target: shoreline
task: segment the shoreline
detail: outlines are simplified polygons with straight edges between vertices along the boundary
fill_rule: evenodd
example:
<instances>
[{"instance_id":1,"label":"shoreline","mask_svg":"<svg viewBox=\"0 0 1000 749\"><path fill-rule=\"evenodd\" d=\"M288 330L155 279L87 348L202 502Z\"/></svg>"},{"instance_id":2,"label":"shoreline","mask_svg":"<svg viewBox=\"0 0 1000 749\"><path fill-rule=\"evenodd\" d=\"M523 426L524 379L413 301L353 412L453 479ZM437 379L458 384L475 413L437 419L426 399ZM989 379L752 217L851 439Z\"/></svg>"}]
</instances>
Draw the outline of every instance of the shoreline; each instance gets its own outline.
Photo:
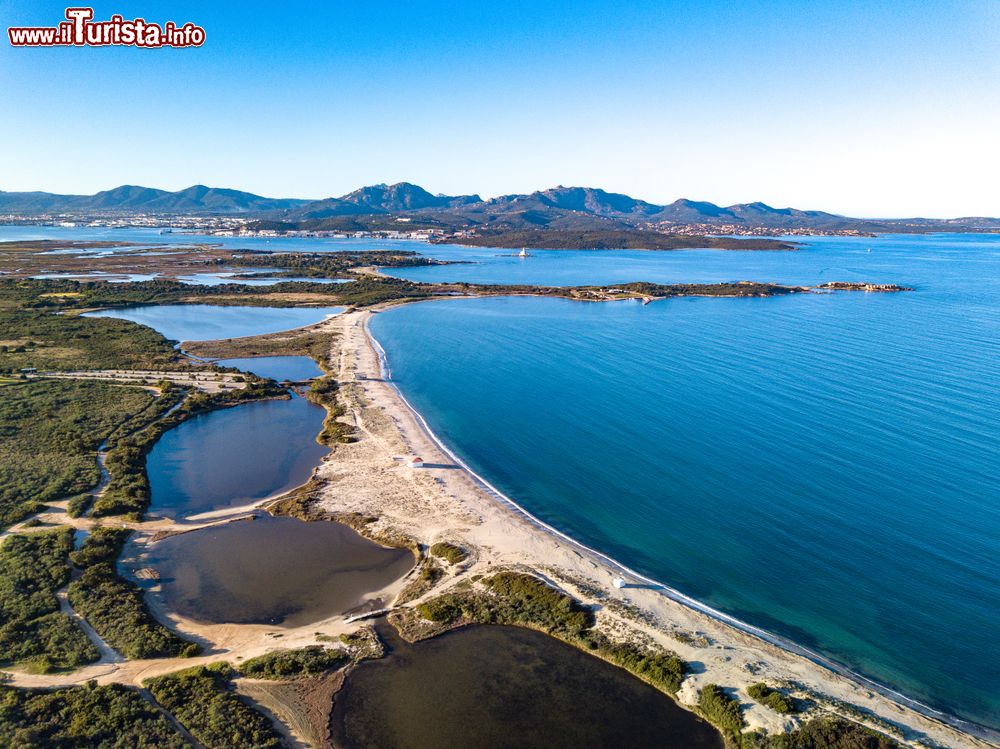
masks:
<instances>
[{"instance_id":1,"label":"shoreline","mask_svg":"<svg viewBox=\"0 0 1000 749\"><path fill-rule=\"evenodd\" d=\"M384 349L369 329L368 322L371 315L400 305L396 303L341 314L343 323L355 317L352 327L359 327L378 367L377 374L391 396L380 404L407 443L413 443L415 435L408 434L400 415L405 414L437 452L451 460L483 499L507 514L516 516L519 526L529 525L534 533L544 534L552 543L570 545L572 553L594 568L602 568L606 574L624 575L632 581L657 589L640 592L637 588L627 588L629 603L635 604L637 599L659 598L661 606L639 604L639 609L662 608L663 600L682 608L689 614L709 619L719 628L725 628L729 637L749 638L752 646L779 649L785 659L796 659L809 663L810 681L822 686L816 691L846 702L858 703L878 717L900 726L907 733L916 733L942 741L948 746L970 746L995 745L1000 735L989 728L939 711L791 641L726 614L634 570L610 556L588 546L538 519L475 472L450 449L433 431L422 415L410 404L391 378L391 369ZM360 384L373 387L380 381L369 379L360 355L356 355L353 370ZM548 566L530 558L523 562L537 573ZM400 519L388 508L382 508L383 513L396 522ZM841 684L827 684L841 679L850 687L846 696ZM348 348L346 334L341 344L343 357ZM793 682L799 677L801 668L792 668ZM653 615L660 621L671 619L657 612ZM626 592L611 590L612 597ZM677 651L676 643L668 645Z\"/></svg>"}]
</instances>

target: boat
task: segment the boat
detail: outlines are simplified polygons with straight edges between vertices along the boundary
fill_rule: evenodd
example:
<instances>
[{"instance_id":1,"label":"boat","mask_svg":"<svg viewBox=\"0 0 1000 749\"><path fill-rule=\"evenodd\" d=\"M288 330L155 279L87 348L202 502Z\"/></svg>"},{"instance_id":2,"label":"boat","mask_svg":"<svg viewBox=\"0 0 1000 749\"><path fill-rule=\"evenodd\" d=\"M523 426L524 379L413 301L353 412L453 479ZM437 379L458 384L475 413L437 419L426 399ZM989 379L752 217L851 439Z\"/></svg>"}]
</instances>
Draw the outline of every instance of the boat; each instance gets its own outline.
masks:
<instances>
[{"instance_id":1,"label":"boat","mask_svg":"<svg viewBox=\"0 0 1000 749\"><path fill-rule=\"evenodd\" d=\"M522 258L531 256L530 255L526 248L521 248L521 249L517 256Z\"/></svg>"}]
</instances>

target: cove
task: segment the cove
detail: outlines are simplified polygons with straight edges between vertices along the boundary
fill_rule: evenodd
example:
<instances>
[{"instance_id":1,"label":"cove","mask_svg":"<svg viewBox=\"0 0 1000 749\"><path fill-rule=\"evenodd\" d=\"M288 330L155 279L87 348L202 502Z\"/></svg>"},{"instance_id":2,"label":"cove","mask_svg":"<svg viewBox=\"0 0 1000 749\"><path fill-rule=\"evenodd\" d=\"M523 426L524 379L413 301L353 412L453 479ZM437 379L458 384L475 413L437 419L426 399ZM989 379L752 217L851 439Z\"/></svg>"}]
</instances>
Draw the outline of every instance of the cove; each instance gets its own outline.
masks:
<instances>
[{"instance_id":1,"label":"cove","mask_svg":"<svg viewBox=\"0 0 1000 749\"><path fill-rule=\"evenodd\" d=\"M378 631L392 649L384 659L364 662L350 673L342 690L336 696L330 724L336 745L347 748L428 749L451 746L490 747L497 749L547 749L614 746L667 749L722 749L722 738L709 724L675 704L670 698L618 668L532 630L500 626L468 627L411 645L402 641L388 625Z\"/></svg>"},{"instance_id":2,"label":"cove","mask_svg":"<svg viewBox=\"0 0 1000 749\"><path fill-rule=\"evenodd\" d=\"M380 547L340 523L328 521L307 522L287 517L259 516L252 520L243 520L171 536L153 544L141 562L158 570L161 581L160 598L167 609L200 622L273 624L293 627L345 613L358 606L371 591L377 591L406 574L414 564L413 555L407 550Z\"/></svg>"},{"instance_id":3,"label":"cove","mask_svg":"<svg viewBox=\"0 0 1000 749\"><path fill-rule=\"evenodd\" d=\"M108 317L128 320L153 328L170 340L182 341L211 340L259 335L292 329L316 323L341 311L340 307L285 308L206 305L147 305L102 310L84 314L85 316Z\"/></svg>"},{"instance_id":4,"label":"cove","mask_svg":"<svg viewBox=\"0 0 1000 749\"><path fill-rule=\"evenodd\" d=\"M173 517L181 517L213 510L244 505L287 491L304 483L328 450L314 440L321 430L325 415L323 408L297 396L287 400L272 400L250 403L197 415L169 430L160 438L148 456L147 468L151 489L151 513Z\"/></svg>"}]
</instances>

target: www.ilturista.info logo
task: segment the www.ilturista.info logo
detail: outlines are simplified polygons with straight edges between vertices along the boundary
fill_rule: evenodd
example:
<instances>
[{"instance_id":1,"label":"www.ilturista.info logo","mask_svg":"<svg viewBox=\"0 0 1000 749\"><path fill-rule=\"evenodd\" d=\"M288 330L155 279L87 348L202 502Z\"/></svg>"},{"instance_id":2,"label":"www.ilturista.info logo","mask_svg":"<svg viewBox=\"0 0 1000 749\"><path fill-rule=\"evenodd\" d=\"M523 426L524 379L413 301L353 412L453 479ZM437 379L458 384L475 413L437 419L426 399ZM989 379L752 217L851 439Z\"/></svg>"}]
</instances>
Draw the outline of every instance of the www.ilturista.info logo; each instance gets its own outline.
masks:
<instances>
[{"instance_id":1,"label":"www.ilturista.info logo","mask_svg":"<svg viewBox=\"0 0 1000 749\"><path fill-rule=\"evenodd\" d=\"M94 12L92 8L70 7L65 10L66 20L53 27L8 27L8 34L11 45L19 47L84 46L131 46L148 48L201 46L205 43L206 34L204 29L192 23L180 25L170 22L161 24L148 22L141 18L126 20L120 15L112 15L109 21L93 22Z\"/></svg>"}]
</instances>

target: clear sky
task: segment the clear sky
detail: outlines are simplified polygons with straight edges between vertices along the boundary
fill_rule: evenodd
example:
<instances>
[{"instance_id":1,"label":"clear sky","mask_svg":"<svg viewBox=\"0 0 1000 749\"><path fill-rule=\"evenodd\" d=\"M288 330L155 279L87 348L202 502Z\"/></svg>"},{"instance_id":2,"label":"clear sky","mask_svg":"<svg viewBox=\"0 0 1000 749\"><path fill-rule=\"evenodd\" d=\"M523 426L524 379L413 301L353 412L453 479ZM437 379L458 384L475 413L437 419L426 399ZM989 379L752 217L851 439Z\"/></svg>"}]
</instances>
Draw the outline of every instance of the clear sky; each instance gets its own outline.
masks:
<instances>
[{"instance_id":1,"label":"clear sky","mask_svg":"<svg viewBox=\"0 0 1000 749\"><path fill-rule=\"evenodd\" d=\"M602 187L659 203L685 197L726 204L751 201L867 216L1000 215L1000 0L765 1L452 3L448 2L96 2L95 16L198 23L208 32L205 46L197 49L11 48L6 26L53 25L64 19L65 3L0 0L0 189L88 193L125 183L177 189L199 182L280 197L326 197L377 182L413 181L434 192L494 195L569 184Z\"/></svg>"}]
</instances>

